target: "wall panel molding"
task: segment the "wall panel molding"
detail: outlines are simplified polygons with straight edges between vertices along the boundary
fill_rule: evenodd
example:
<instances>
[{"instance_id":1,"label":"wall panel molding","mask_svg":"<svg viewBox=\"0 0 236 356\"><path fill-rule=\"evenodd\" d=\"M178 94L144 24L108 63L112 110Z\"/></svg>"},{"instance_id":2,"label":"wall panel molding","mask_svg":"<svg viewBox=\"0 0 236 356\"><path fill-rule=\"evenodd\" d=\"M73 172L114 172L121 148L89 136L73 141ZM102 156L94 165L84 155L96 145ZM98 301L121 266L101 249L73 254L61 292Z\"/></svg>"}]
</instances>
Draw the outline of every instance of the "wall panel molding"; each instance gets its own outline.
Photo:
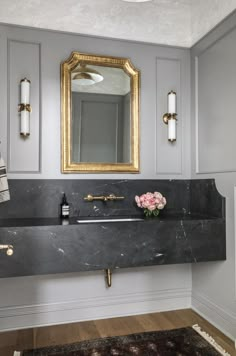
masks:
<instances>
[{"instance_id":1,"label":"wall panel molding","mask_svg":"<svg viewBox=\"0 0 236 356\"><path fill-rule=\"evenodd\" d=\"M29 42L12 39L7 39L7 61L8 65L7 74L7 106L8 110L7 119L7 151L8 173L41 173L41 45L37 42ZM30 136L26 139L20 137L19 130L19 119L18 106L20 99L20 80L26 77L31 80L31 96L30 101L32 108L32 112L30 116Z\"/></svg>"},{"instance_id":2,"label":"wall panel molding","mask_svg":"<svg viewBox=\"0 0 236 356\"><path fill-rule=\"evenodd\" d=\"M236 243L236 187L234 184L234 240ZM235 269L234 272L234 277L235 275L234 282L234 300L236 304L236 244L235 242L234 247L235 251L234 252L235 261L234 268Z\"/></svg>"},{"instance_id":3,"label":"wall panel molding","mask_svg":"<svg viewBox=\"0 0 236 356\"><path fill-rule=\"evenodd\" d=\"M1 108L0 115L0 149L1 155L7 164L7 92L6 88L7 78L7 46L6 31L5 29L1 29L0 42L0 64L1 62L0 71L0 75L1 79L0 86Z\"/></svg>"},{"instance_id":4,"label":"wall panel molding","mask_svg":"<svg viewBox=\"0 0 236 356\"><path fill-rule=\"evenodd\" d=\"M170 289L155 291L135 293L131 293L114 296L82 298L78 300L73 300L56 303L52 303L32 305L24 305L9 307L4 307L0 308L0 331L15 330L13 329L24 328L26 324L28 328L38 326L42 326L80 321L92 320L141 314L189 308L191 304L191 290L186 288Z\"/></svg>"},{"instance_id":5,"label":"wall panel molding","mask_svg":"<svg viewBox=\"0 0 236 356\"><path fill-rule=\"evenodd\" d=\"M236 329L236 314L229 310L223 309L218 305L212 301L202 294L194 292L192 294L192 309L201 315L220 330L226 335L234 341L235 341Z\"/></svg>"},{"instance_id":6,"label":"wall panel molding","mask_svg":"<svg viewBox=\"0 0 236 356\"><path fill-rule=\"evenodd\" d=\"M222 195L226 196L226 228L227 262L222 264L194 266L192 281L193 290L192 301L192 308L208 320L223 332L235 340L236 336L236 288L236 269L235 260L236 256L235 235L235 181L236 161L235 138L236 123L234 113L236 85L235 72L236 50L235 51L236 28L235 24L236 12L214 29L191 49L192 73L192 104L193 126L192 135L193 143L191 147L193 153L192 158L197 163L193 168L191 177L195 179L205 174L209 178L216 178L217 184ZM216 294L217 289L222 292Z\"/></svg>"},{"instance_id":7,"label":"wall panel molding","mask_svg":"<svg viewBox=\"0 0 236 356\"><path fill-rule=\"evenodd\" d=\"M155 138L156 150L155 151L156 155L155 159L156 163L156 174L161 175L183 175L183 169L182 165L183 155L183 119L181 114L182 112L182 97L181 60L182 59L176 58L157 57L156 61L156 134ZM167 112L167 95L170 90L173 90L177 92L177 118L182 118L177 123L177 139L175 143L170 143L167 138L167 125L163 124L162 118L163 114ZM172 165L168 164L172 160Z\"/></svg>"},{"instance_id":8,"label":"wall panel molding","mask_svg":"<svg viewBox=\"0 0 236 356\"><path fill-rule=\"evenodd\" d=\"M203 62L202 69L209 65L210 59L217 58L216 62L220 60L224 62L223 52L227 52L220 49L220 41L227 41L226 37L232 35L232 31L230 31L216 40L205 48L201 49L194 57L195 96L195 110L194 114L195 118L195 138L196 142L195 153L196 165L195 170L196 174L230 173L236 172L236 160L228 154L235 151L234 146L234 141L230 135L231 130L234 129L229 120L232 115L228 115L227 109L228 105L222 102L221 106L226 108L224 113L217 112L210 100L208 108L203 98L203 91L207 97L210 91L208 87L204 92L205 85L201 85L201 80L205 79L207 75L207 72L201 73L201 61ZM219 76L218 80L212 88L212 91L215 91L219 97L215 97L216 106L220 101L221 96L220 94L222 91L221 86L227 79L227 75L225 68L222 68L222 73L226 73L226 77L222 76L221 81ZM225 147L227 144L227 150L225 155L223 156L218 155L220 159L214 157L213 152L221 151L219 147L220 145ZM223 142L218 144L217 139L220 140L220 136L219 132L229 138L227 142ZM212 140L211 135L211 132L216 133L216 141ZM225 121L225 127L223 132L223 126L219 123ZM204 137L204 132L208 132L209 137ZM213 141L207 145L208 138ZM212 74L209 80L214 81Z\"/></svg>"}]
</instances>

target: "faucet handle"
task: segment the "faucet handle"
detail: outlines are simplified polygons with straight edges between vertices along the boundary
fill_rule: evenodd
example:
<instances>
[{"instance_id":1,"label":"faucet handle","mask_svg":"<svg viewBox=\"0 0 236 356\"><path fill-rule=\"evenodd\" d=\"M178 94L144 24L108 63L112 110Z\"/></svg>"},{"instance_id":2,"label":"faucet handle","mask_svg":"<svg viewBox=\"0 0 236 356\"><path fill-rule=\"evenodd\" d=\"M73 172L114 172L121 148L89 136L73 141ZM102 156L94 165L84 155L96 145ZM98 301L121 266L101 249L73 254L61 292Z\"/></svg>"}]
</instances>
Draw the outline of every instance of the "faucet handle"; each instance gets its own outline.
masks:
<instances>
[{"instance_id":1,"label":"faucet handle","mask_svg":"<svg viewBox=\"0 0 236 356\"><path fill-rule=\"evenodd\" d=\"M93 195L92 194L88 194L85 198L84 196L84 200L87 201L93 201L94 199Z\"/></svg>"},{"instance_id":2,"label":"faucet handle","mask_svg":"<svg viewBox=\"0 0 236 356\"><path fill-rule=\"evenodd\" d=\"M91 202L95 200L100 200L105 201L106 196L105 198L105 196L94 196L91 194L89 194L85 197L84 198L85 201L89 201Z\"/></svg>"}]
</instances>

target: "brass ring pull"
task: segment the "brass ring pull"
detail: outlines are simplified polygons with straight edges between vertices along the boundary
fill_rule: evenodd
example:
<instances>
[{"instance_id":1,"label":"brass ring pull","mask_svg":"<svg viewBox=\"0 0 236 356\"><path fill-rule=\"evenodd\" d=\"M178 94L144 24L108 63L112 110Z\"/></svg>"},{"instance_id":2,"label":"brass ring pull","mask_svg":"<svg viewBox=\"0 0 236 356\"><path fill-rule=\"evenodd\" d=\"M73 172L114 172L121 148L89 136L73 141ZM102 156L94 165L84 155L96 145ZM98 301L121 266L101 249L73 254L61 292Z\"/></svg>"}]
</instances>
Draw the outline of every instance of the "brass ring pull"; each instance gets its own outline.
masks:
<instances>
[{"instance_id":1,"label":"brass ring pull","mask_svg":"<svg viewBox=\"0 0 236 356\"><path fill-rule=\"evenodd\" d=\"M8 256L12 256L14 252L13 250L13 246L11 245L6 245L0 244L0 250L5 249L7 250L6 253Z\"/></svg>"}]
</instances>

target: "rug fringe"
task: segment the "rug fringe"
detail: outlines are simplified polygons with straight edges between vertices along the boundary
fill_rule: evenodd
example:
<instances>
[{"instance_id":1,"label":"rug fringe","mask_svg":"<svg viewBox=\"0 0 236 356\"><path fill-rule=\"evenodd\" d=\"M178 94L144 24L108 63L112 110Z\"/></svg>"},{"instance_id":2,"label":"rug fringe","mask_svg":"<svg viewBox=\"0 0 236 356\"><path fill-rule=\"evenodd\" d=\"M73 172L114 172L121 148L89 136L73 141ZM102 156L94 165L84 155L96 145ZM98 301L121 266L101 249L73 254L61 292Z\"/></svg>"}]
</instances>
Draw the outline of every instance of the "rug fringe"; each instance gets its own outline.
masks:
<instances>
[{"instance_id":1,"label":"rug fringe","mask_svg":"<svg viewBox=\"0 0 236 356\"><path fill-rule=\"evenodd\" d=\"M212 337L207 333L201 329L201 327L197 324L196 324L191 327L207 341L223 356L232 356L227 352L215 341L213 337Z\"/></svg>"}]
</instances>

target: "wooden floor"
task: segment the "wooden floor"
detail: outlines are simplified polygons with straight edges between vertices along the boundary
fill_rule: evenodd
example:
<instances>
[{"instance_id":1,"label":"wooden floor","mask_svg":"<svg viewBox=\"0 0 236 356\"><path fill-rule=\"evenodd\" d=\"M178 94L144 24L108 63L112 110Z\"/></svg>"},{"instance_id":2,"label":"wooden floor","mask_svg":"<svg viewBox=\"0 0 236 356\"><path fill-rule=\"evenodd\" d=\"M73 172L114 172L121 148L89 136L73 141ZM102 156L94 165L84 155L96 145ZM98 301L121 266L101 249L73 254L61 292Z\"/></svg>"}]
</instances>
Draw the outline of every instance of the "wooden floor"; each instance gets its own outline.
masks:
<instances>
[{"instance_id":1,"label":"wooden floor","mask_svg":"<svg viewBox=\"0 0 236 356\"><path fill-rule=\"evenodd\" d=\"M165 312L134 316L84 322L37 328L0 333L0 356L12 356L14 351L33 348L77 342L83 340L103 337L129 334L147 331L162 330L191 326L197 323L208 333L227 351L232 355L236 355L233 342L225 336L222 333L200 316L190 309Z\"/></svg>"}]
</instances>

